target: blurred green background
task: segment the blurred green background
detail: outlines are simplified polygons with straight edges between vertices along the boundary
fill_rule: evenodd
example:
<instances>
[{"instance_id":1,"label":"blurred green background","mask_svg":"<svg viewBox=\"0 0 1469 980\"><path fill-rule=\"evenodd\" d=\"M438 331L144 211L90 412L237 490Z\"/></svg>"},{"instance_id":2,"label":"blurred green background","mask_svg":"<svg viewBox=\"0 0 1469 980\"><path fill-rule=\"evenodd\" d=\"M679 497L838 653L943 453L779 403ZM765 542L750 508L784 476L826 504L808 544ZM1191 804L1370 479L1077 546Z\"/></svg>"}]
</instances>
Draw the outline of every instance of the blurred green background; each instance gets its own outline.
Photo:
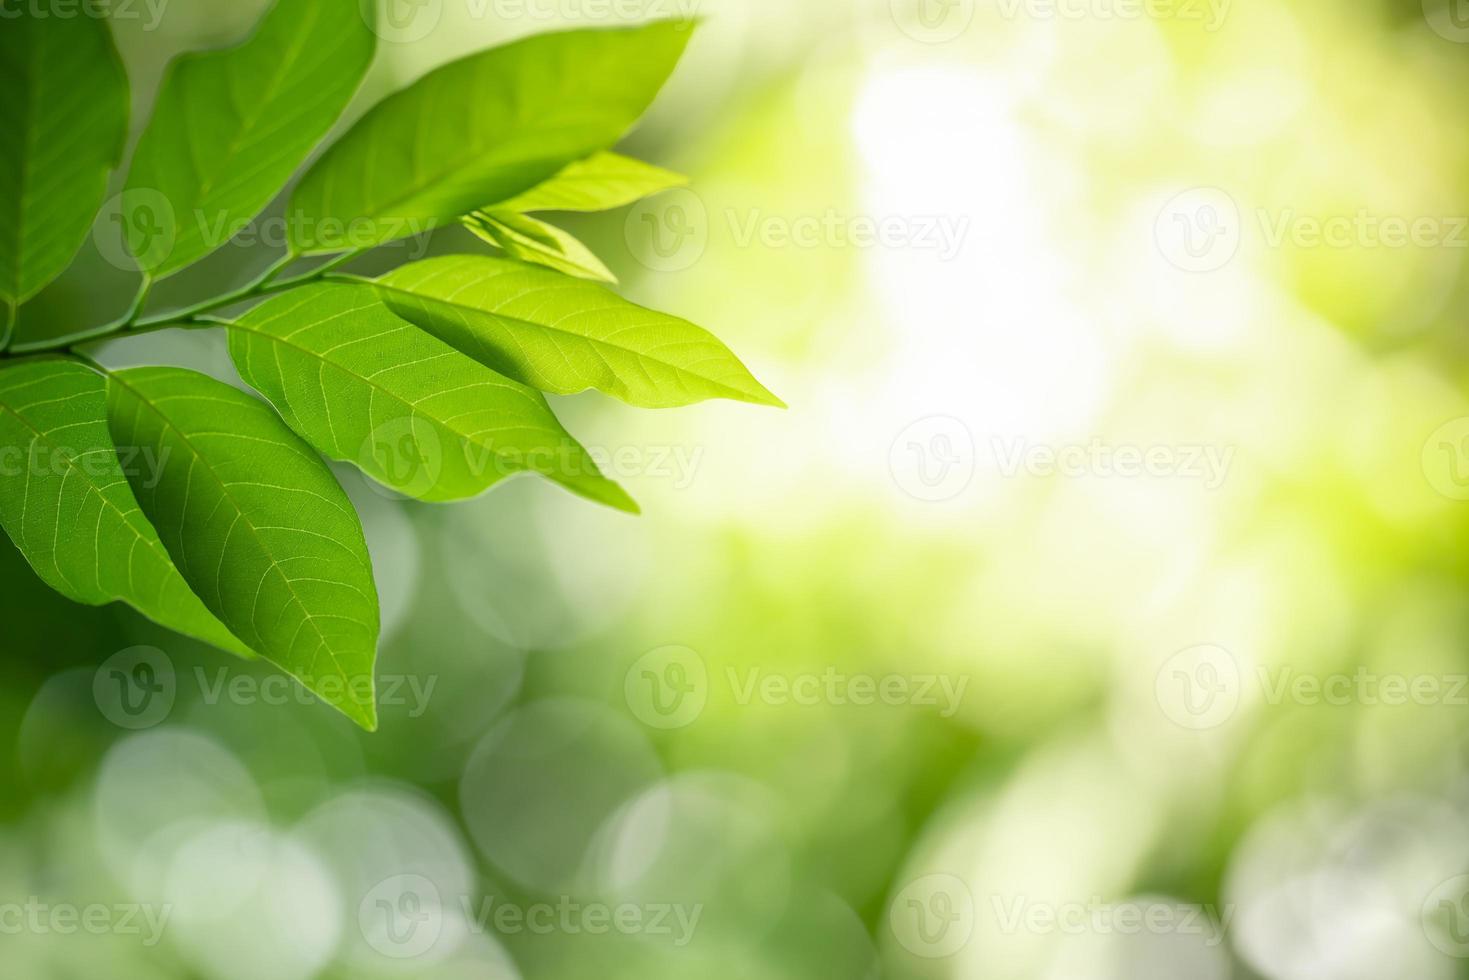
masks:
<instances>
[{"instance_id":1,"label":"blurred green background","mask_svg":"<svg viewBox=\"0 0 1469 980\"><path fill-rule=\"evenodd\" d=\"M834 978L1430 980L1469 975L1469 353L1465 261L1469 248L1469 13L1461 0L802 0L392 0L379 60L351 115L443 60L528 32L690 12L706 18L680 72L626 150L692 176L691 189L570 223L622 278L624 294L710 327L792 408L786 413L720 403L669 413L636 412L594 396L556 401L569 426L644 505L636 520L518 479L470 505L437 508L398 501L339 471L364 516L385 609L380 733L369 736L253 668L166 634L123 610L74 608L42 587L7 543L0 550L0 974L7 978ZM263 3L157 0L113 18L135 91L135 134L168 57L241 37ZM23 331L67 333L126 307L132 281L92 245L74 270L24 312ZM135 338L103 349L107 364L178 362L232 377L220 338L196 331ZM249 279L270 250L228 247L159 296L177 302ZM478 249L466 233L446 232L434 251Z\"/></svg>"}]
</instances>

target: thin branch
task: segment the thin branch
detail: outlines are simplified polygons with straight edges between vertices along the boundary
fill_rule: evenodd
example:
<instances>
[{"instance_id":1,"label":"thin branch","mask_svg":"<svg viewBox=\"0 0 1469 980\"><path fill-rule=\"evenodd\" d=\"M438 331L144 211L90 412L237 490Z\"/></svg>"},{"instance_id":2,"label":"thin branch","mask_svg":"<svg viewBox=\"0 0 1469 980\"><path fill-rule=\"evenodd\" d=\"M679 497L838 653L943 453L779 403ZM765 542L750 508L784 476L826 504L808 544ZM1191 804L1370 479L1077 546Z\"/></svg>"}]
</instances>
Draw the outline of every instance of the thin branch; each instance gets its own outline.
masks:
<instances>
[{"instance_id":1,"label":"thin branch","mask_svg":"<svg viewBox=\"0 0 1469 980\"><path fill-rule=\"evenodd\" d=\"M229 321L204 315L220 309L257 298L284 292L295 287L319 281L369 281L349 276L333 275L331 271L362 255L365 249L357 249L334 257L311 271L289 278L279 278L280 273L300 257L288 252L253 280L235 290L179 310L144 318L140 314L152 285L152 278L146 277L130 310L126 315L110 323L62 336L16 344L0 355L4 359L26 355L53 352L75 353L76 346L106 339L113 336L129 336L174 328L204 328L226 325Z\"/></svg>"}]
</instances>

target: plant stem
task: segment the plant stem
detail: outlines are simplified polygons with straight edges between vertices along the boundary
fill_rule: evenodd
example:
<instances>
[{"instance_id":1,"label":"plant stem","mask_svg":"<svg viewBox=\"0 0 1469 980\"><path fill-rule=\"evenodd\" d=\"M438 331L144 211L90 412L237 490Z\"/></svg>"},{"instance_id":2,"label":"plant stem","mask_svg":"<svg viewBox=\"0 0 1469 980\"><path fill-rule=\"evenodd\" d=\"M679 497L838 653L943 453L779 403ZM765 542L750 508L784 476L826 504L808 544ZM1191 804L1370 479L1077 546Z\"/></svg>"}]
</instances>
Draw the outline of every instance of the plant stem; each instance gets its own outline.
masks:
<instances>
[{"instance_id":1,"label":"plant stem","mask_svg":"<svg viewBox=\"0 0 1469 980\"><path fill-rule=\"evenodd\" d=\"M78 352L70 351L69 357L81 362L89 368L105 377L110 375L110 371L99 363L87 356Z\"/></svg>"},{"instance_id":2,"label":"plant stem","mask_svg":"<svg viewBox=\"0 0 1469 980\"><path fill-rule=\"evenodd\" d=\"M75 345L98 341L116 335L131 335L178 327L214 327L228 322L215 318L205 318L203 314L252 299L277 293L326 278L330 272L363 253L360 249L338 255L307 273L285 279L277 278L298 257L290 252L275 262L254 280L235 290L185 308L147 318L140 315L154 281L146 275L130 311L122 317L109 323L62 336L15 344L0 354L0 359L56 351L74 352Z\"/></svg>"},{"instance_id":3,"label":"plant stem","mask_svg":"<svg viewBox=\"0 0 1469 980\"><path fill-rule=\"evenodd\" d=\"M153 317L132 321L127 328L131 330L148 329L189 319L197 314L207 312L240 302L274 291L274 281L281 271L296 259L293 254L287 253L254 280L235 290L189 307Z\"/></svg>"}]
</instances>

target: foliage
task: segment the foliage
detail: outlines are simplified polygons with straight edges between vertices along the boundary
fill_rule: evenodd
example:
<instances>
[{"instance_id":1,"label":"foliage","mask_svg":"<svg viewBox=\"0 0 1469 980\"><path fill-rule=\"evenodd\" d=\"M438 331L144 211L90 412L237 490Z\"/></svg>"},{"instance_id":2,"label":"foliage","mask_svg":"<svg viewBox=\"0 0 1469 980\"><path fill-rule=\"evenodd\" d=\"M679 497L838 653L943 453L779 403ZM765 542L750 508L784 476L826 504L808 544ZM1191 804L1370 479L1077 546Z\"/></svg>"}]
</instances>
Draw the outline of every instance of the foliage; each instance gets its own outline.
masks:
<instances>
[{"instance_id":1,"label":"foliage","mask_svg":"<svg viewBox=\"0 0 1469 980\"><path fill-rule=\"evenodd\" d=\"M0 525L43 581L79 604L126 603L161 624L243 657L261 656L368 730L377 726L373 681L379 602L359 517L321 456L352 464L389 489L423 501L465 500L518 473L536 473L590 500L633 513L638 507L561 425L542 394L599 389L640 407L674 407L717 397L780 405L720 341L692 323L633 305L593 280L616 281L584 244L527 212L609 210L684 182L679 176L609 151L649 106L682 54L693 24L671 19L633 28L548 33L472 55L436 69L368 111L307 168L288 200L288 251L251 285L181 310L145 316L151 285L190 267L229 241L280 193L345 111L372 61L376 35L355 0L280 0L245 42L224 50L187 54L168 69L112 219L141 276L135 306L123 319L45 341L14 338L15 311L63 271L82 245L121 156L129 87L105 20L40 16L14 0L0 0L10 21L0 38L0 75L9 85L0 117L14 151L0 165L0 476ZM264 401L207 376L166 365L109 372L80 351L86 343L172 327L225 330L239 375ZM335 271L373 247L462 222L506 256L449 256L411 264L374 281ZM288 267L315 255L330 257L291 277Z\"/></svg>"}]
</instances>

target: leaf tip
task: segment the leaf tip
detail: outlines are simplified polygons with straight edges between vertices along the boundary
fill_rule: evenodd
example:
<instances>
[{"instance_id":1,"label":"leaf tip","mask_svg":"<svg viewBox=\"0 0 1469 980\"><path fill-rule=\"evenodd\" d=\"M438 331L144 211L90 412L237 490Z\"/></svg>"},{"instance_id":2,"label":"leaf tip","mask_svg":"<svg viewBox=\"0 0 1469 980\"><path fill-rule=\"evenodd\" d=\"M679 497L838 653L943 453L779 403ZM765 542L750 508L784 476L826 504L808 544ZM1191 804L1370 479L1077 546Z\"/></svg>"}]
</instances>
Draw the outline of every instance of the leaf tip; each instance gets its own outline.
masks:
<instances>
[{"instance_id":1,"label":"leaf tip","mask_svg":"<svg viewBox=\"0 0 1469 980\"><path fill-rule=\"evenodd\" d=\"M366 702L349 701L341 704L334 705L360 728L369 733L376 733L379 728L379 720L374 697Z\"/></svg>"},{"instance_id":2,"label":"leaf tip","mask_svg":"<svg viewBox=\"0 0 1469 980\"><path fill-rule=\"evenodd\" d=\"M619 511L635 516L642 516L641 507L622 486L614 481L608 480L606 491L599 497L601 502Z\"/></svg>"}]
</instances>

